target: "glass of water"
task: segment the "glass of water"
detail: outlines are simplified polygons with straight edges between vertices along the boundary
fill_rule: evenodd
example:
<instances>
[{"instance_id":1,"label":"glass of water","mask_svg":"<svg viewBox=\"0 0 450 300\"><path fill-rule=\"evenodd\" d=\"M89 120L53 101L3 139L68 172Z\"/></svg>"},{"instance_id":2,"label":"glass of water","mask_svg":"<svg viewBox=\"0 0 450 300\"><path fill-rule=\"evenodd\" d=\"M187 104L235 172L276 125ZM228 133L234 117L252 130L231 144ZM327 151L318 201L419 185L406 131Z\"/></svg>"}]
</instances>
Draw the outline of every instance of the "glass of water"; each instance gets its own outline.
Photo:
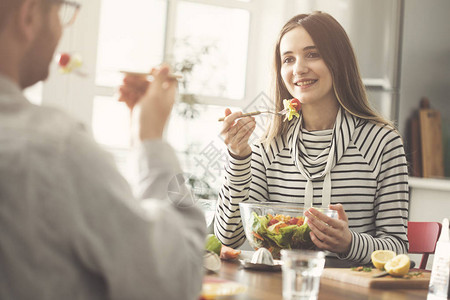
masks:
<instances>
[{"instance_id":1,"label":"glass of water","mask_svg":"<svg viewBox=\"0 0 450 300\"><path fill-rule=\"evenodd\" d=\"M199 199L198 202L199 205L202 210L203 210L205 215L206 225L208 227L210 226L214 218L215 210L217 202L217 200L215 199Z\"/></svg>"},{"instance_id":2,"label":"glass of water","mask_svg":"<svg viewBox=\"0 0 450 300\"><path fill-rule=\"evenodd\" d=\"M317 299L319 290L321 273L322 274L325 262L325 253L320 251L300 250L281 250L281 258L283 262L282 268L283 296L283 300L313 300Z\"/></svg>"}]
</instances>

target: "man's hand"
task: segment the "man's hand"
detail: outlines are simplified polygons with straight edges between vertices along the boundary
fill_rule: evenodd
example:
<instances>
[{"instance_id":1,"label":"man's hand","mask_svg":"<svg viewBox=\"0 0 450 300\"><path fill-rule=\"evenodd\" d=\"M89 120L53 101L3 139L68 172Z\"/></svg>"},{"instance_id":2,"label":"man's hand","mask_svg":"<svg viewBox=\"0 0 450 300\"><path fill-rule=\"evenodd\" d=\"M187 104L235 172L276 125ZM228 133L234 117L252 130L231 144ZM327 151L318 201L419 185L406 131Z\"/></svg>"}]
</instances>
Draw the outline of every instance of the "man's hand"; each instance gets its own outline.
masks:
<instances>
[{"instance_id":1,"label":"man's hand","mask_svg":"<svg viewBox=\"0 0 450 300\"><path fill-rule=\"evenodd\" d=\"M158 139L162 138L163 132L174 103L177 85L177 81L168 76L169 72L169 67L163 65L161 68L152 70L150 74L154 78L150 85L148 81L145 83L142 79L133 81L135 89L128 89L121 90L124 102L132 109L132 123L133 137L142 141L150 139ZM146 86L145 94L140 94Z\"/></svg>"},{"instance_id":2,"label":"man's hand","mask_svg":"<svg viewBox=\"0 0 450 300\"><path fill-rule=\"evenodd\" d=\"M131 111L142 96L143 97L148 88L150 84L146 76L126 75L123 80L123 84L120 88L119 93L120 91L120 96L118 101L123 102L127 105Z\"/></svg>"}]
</instances>

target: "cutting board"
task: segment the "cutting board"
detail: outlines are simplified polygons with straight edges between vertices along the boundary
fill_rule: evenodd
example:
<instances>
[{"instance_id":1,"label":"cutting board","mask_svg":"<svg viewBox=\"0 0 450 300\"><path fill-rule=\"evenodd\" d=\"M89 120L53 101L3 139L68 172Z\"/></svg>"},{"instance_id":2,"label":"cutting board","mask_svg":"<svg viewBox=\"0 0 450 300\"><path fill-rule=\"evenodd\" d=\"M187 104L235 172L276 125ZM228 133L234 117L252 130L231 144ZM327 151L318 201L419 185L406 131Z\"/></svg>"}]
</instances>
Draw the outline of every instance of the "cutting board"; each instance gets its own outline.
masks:
<instances>
[{"instance_id":1,"label":"cutting board","mask_svg":"<svg viewBox=\"0 0 450 300\"><path fill-rule=\"evenodd\" d=\"M397 278L389 276L378 278L371 277L382 272L378 269L374 269L370 272L364 272L352 271L351 269L341 268L325 268L321 277L325 278L356 285L369 288L394 288L398 289L402 288L413 289L428 289L431 272L423 272L423 277L409 279Z\"/></svg>"},{"instance_id":2,"label":"cutting board","mask_svg":"<svg viewBox=\"0 0 450 300\"><path fill-rule=\"evenodd\" d=\"M421 160L422 174L423 177L444 177L443 147L441 121L441 116L439 110L431 109L428 98L423 98L420 103L419 118L421 152L422 162Z\"/></svg>"},{"instance_id":3,"label":"cutting board","mask_svg":"<svg viewBox=\"0 0 450 300\"><path fill-rule=\"evenodd\" d=\"M409 121L408 144L409 147L408 152L410 160L411 166L411 175L417 177L422 177L422 164L421 147L420 132L419 117L419 113L415 112Z\"/></svg>"}]
</instances>

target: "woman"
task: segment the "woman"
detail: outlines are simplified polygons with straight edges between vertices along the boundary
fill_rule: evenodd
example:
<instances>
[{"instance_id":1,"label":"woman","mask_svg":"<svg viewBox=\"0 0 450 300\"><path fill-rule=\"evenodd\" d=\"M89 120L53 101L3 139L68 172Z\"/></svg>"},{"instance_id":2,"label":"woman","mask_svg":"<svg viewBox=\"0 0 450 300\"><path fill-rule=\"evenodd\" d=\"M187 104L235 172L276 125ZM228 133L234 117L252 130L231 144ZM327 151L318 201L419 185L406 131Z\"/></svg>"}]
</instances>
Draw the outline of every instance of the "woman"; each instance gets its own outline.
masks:
<instances>
[{"instance_id":1,"label":"woman","mask_svg":"<svg viewBox=\"0 0 450 300\"><path fill-rule=\"evenodd\" d=\"M311 14L302 14L294 17L282 28L275 49L275 82L274 93L275 107L277 111L283 110L283 99L298 98L302 104L300 118L284 123L282 117L275 116L262 141L251 148L247 141L255 127L255 120L249 117L240 118L241 112L232 113L227 108L222 133L229 152L229 159L224 183L219 195L219 204L216 212L215 233L224 244L233 247L239 247L245 240L238 204L243 201L280 202L300 203L308 207L328 206L338 212L338 220L329 218L311 207L306 213L311 231L311 239L318 248L336 253L340 259L362 264L369 263L372 251L381 249L392 250L399 254L407 251L408 184L407 179L407 166L401 137L391 124L372 110L368 101L351 44L344 30L336 20L326 13L316 12Z\"/></svg>"}]
</instances>

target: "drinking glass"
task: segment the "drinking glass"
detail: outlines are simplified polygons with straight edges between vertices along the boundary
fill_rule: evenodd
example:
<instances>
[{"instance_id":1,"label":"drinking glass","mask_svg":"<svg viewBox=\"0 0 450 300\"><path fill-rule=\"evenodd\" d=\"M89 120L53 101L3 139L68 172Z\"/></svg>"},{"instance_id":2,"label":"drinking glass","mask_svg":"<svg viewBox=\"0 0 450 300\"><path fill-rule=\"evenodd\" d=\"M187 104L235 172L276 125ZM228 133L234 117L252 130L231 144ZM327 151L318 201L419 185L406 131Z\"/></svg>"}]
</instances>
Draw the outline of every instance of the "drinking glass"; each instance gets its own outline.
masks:
<instances>
[{"instance_id":1,"label":"drinking glass","mask_svg":"<svg viewBox=\"0 0 450 300\"><path fill-rule=\"evenodd\" d=\"M284 300L313 300L317 299L320 285L320 279L325 263L325 253L321 251L301 250L281 250L281 258L283 262L282 269L282 281L283 287L282 291Z\"/></svg>"},{"instance_id":2,"label":"drinking glass","mask_svg":"<svg viewBox=\"0 0 450 300\"><path fill-rule=\"evenodd\" d=\"M205 215L206 226L209 227L213 221L215 213L216 203L217 205L217 200L215 199L200 199L199 198L198 203L200 207L203 211Z\"/></svg>"}]
</instances>

